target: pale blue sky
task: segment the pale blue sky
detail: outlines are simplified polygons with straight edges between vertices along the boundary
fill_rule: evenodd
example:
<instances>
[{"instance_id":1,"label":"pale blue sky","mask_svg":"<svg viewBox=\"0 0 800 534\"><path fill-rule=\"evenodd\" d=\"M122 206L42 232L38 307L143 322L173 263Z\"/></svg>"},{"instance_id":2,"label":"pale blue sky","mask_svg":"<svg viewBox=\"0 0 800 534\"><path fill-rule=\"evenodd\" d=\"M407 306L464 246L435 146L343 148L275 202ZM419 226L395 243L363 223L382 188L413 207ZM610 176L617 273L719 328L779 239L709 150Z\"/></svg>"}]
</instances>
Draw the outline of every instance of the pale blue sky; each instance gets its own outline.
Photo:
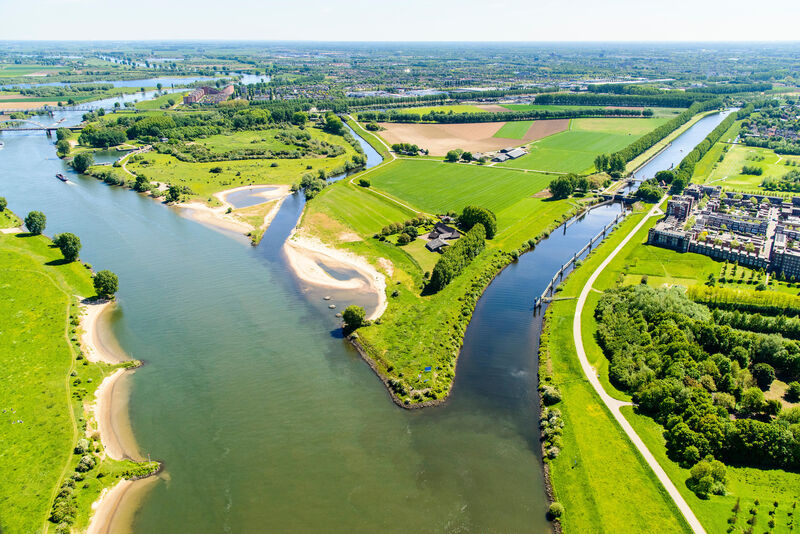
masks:
<instances>
[{"instance_id":1,"label":"pale blue sky","mask_svg":"<svg viewBox=\"0 0 800 534\"><path fill-rule=\"evenodd\" d=\"M800 0L772 0L766 3L747 0L676 0L652 2L647 0L437 0L145 0L121 1L99 0L0 0L0 39L101 39L105 40L174 39L428 41L748 41L800 40L797 22L800 18Z\"/></svg>"}]
</instances>

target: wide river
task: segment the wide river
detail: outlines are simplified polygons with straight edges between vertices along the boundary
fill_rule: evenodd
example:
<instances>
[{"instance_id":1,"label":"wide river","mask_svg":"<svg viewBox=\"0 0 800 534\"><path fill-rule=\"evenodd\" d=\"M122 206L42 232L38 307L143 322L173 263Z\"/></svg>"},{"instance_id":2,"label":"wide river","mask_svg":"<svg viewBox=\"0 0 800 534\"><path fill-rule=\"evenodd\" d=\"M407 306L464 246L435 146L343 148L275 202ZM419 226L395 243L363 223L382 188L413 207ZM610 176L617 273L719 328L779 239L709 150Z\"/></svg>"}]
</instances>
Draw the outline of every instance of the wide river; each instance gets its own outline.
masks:
<instances>
[{"instance_id":1,"label":"wide river","mask_svg":"<svg viewBox=\"0 0 800 534\"><path fill-rule=\"evenodd\" d=\"M119 307L109 322L124 351L147 364L128 378L130 420L141 454L164 461L165 471L147 491L127 503L134 532L549 532L539 447L536 367L540 318L532 315L532 305L558 267L620 211L616 204L595 209L564 231L560 229L497 277L480 300L466 336L450 401L438 408L406 412L392 404L382 384L341 337L338 321L319 291L308 290L289 273L281 246L304 206L301 196L289 197L258 248L205 227L142 195L76 175L56 157L52 139L38 132L0 134L0 196L7 197L11 209L23 215L34 208L46 212L48 235L70 230L82 237L82 260L120 274ZM722 119L717 115L684 133L702 138ZM370 303L365 296L333 295L339 309L349 302ZM66 118L65 125L79 122L79 114L60 111L54 119ZM68 174L71 185L54 179L55 172ZM661 154L671 153L674 164L684 156L677 148ZM377 156L370 148L371 165Z\"/></svg>"}]
</instances>

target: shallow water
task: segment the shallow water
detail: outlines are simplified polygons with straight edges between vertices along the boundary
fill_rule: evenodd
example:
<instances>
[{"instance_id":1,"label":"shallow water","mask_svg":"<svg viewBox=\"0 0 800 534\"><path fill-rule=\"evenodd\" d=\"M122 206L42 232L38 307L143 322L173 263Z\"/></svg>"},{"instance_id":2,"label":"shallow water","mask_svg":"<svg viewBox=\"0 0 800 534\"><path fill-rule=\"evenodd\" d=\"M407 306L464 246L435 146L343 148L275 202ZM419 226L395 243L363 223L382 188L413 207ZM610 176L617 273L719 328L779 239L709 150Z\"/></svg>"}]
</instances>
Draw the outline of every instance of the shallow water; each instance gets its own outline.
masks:
<instances>
[{"instance_id":1,"label":"shallow water","mask_svg":"<svg viewBox=\"0 0 800 534\"><path fill-rule=\"evenodd\" d=\"M3 133L6 148L0 154L0 192L18 214L39 208L48 216L47 234L72 231L83 239L82 259L120 274L119 310L110 317L119 343L130 355L147 363L130 378L130 419L142 454L165 461L166 474L144 495L133 516L134 532L241 532L264 531L384 532L548 532L537 429L536 372L539 320L532 315L532 304L559 266L620 211L615 205L597 208L564 231L560 230L501 273L485 292L467 331L451 400L442 407L410 412L394 407L380 381L341 337L339 322L320 291L306 289L288 271L281 248L305 203L300 195L289 196L258 247L252 248L180 216L149 198L75 174L56 157L52 140L40 133ZM365 296L336 294L333 301L340 308ZM66 187L52 176L57 172L67 173L76 186ZM61 113L56 115L76 120L79 114Z\"/></svg>"}]
</instances>

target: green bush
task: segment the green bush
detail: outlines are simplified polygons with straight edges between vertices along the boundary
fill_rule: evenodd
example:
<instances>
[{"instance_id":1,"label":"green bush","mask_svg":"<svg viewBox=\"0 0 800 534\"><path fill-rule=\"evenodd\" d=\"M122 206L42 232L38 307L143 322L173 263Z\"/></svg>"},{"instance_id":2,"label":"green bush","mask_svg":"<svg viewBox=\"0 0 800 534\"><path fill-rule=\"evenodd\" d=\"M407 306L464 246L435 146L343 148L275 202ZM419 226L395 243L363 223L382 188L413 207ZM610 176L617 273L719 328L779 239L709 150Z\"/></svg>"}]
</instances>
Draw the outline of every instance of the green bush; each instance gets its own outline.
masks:
<instances>
[{"instance_id":1,"label":"green bush","mask_svg":"<svg viewBox=\"0 0 800 534\"><path fill-rule=\"evenodd\" d=\"M558 502L553 502L549 507L547 515L550 520L555 520L560 518L564 515L565 510L562 504Z\"/></svg>"},{"instance_id":2,"label":"green bush","mask_svg":"<svg viewBox=\"0 0 800 534\"><path fill-rule=\"evenodd\" d=\"M40 235L45 230L46 226L46 216L42 212L36 211L31 211L25 218L24 223L29 232L35 235Z\"/></svg>"}]
</instances>

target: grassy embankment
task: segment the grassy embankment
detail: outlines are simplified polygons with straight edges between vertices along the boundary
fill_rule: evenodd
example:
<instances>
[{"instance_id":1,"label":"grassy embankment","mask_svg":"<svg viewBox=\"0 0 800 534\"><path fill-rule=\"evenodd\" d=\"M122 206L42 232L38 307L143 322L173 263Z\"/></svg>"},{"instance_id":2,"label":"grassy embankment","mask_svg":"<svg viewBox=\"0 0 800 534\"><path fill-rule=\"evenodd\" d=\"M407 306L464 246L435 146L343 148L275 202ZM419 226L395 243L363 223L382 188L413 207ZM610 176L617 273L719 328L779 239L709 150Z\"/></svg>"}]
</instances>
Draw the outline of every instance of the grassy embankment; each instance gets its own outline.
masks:
<instances>
[{"instance_id":1,"label":"grassy embankment","mask_svg":"<svg viewBox=\"0 0 800 534\"><path fill-rule=\"evenodd\" d=\"M22 223L18 217L8 209L4 209L3 211L0 211L0 229L7 228L12 228L19 227Z\"/></svg>"},{"instance_id":2,"label":"grassy embankment","mask_svg":"<svg viewBox=\"0 0 800 534\"><path fill-rule=\"evenodd\" d=\"M80 438L90 439L90 453L99 465L77 477L69 499L74 510L74 527L82 529L88 525L90 506L104 488L114 485L120 478L143 474L157 467L156 463L138 465L129 461L116 461L106 458L93 425L87 430L88 411L97 388L105 377L122 365L90 364L83 356L77 340L78 309L76 295L94 296L89 269L79 262L63 263L61 255L46 237L23 234L0 235L0 269L4 273L0 286L0 322L3 326L0 347L3 362L0 395L1 419L4 430L0 435L0 470L3 474L0 484L0 530L7 532L40 532L47 527L54 500L63 482L73 478L82 455L72 452Z\"/></svg>"},{"instance_id":3,"label":"grassy embankment","mask_svg":"<svg viewBox=\"0 0 800 534\"><path fill-rule=\"evenodd\" d=\"M553 303L547 311L546 332L542 338L544 360L539 371L544 382L548 373L552 374L551 380L561 388L563 401L555 406L562 411L565 424L562 454L551 463L551 475L557 499L564 503L568 511L565 520L567 530L582 531L590 528L595 518L585 512L585 502L598 502L604 509L615 504L607 502L608 481L600 481L594 473L595 465L614 465L615 475L611 480L625 480L629 488L636 481L633 503L642 502L642 509L650 514L651 506L636 496L644 491L641 487L645 478L617 477L619 450L605 450L605 443L596 442L596 435L607 436L612 427L620 433L610 416L603 410L606 429L596 427L597 420L588 416L595 410L586 410L588 392L595 405L601 405L584 379L575 354L571 326L575 300L561 300ZM652 286L677 285L685 286L703 283L709 275L719 276L723 271L723 264L697 254L683 254L645 245L648 230L658 218L652 218L613 260L597 280L586 304L582 318L583 336L587 355L596 369L607 392L622 400L629 400L628 396L612 387L608 378L608 362L595 340L596 325L594 311L602 291L623 284L639 284L643 278ZM778 500L782 506L775 521L780 527L781 513L785 517L791 503L793 488L800 486L800 475L778 471L763 471L747 468L728 467L728 496L702 500L697 498L685 485L689 473L667 458L660 427L649 418L633 414L632 409L625 409L625 414L709 532L724 532L736 500L741 499L742 510L746 513L756 498L761 501L762 523L766 523L766 505ZM559 292L559 297L575 298L593 270L637 222L640 215L631 218L578 269L572 273ZM583 458L588 453L595 458L580 465L574 464L573 457ZM717 284L732 287L746 287L749 283L738 281ZM739 267L746 281L751 279L752 271ZM631 531L631 528L613 528L613 522L603 529ZM791 290L787 284L777 284L777 290ZM740 512L739 527L743 527L746 516ZM631 445L625 440L626 447L632 451ZM646 479L654 480L648 471Z\"/></svg>"},{"instance_id":4,"label":"grassy embankment","mask_svg":"<svg viewBox=\"0 0 800 534\"><path fill-rule=\"evenodd\" d=\"M588 173L593 170L594 158L600 153L611 153L623 148L663 123L666 119L650 118L589 118L585 119L572 119L569 130L555 134L534 142L529 147L529 154L501 165L522 169L580 173Z\"/></svg>"},{"instance_id":5,"label":"grassy embankment","mask_svg":"<svg viewBox=\"0 0 800 534\"><path fill-rule=\"evenodd\" d=\"M379 153L384 160L387 160L391 158L390 152L385 144L373 133L366 130L356 121L349 117L345 120L347 124L374 149Z\"/></svg>"}]
</instances>

